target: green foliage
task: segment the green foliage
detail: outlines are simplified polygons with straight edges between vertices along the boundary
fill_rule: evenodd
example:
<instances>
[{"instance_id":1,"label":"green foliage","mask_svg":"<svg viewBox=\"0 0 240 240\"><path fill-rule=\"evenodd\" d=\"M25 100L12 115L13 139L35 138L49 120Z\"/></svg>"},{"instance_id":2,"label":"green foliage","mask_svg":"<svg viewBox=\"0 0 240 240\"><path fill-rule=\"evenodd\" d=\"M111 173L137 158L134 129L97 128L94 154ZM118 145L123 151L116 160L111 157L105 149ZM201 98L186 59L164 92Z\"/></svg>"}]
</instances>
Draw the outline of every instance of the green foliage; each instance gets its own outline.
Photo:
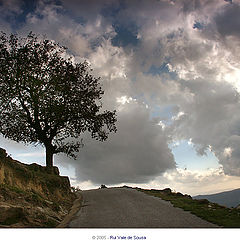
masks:
<instances>
[{"instance_id":1,"label":"green foliage","mask_svg":"<svg viewBox=\"0 0 240 240\"><path fill-rule=\"evenodd\" d=\"M38 204L41 203L45 203L43 198L38 194L34 192L33 192L31 196L31 202Z\"/></svg>"},{"instance_id":2,"label":"green foliage","mask_svg":"<svg viewBox=\"0 0 240 240\"><path fill-rule=\"evenodd\" d=\"M178 207L190 212L203 219L223 227L233 227L240 228L240 210L236 209L230 209L219 205L215 203L212 203L207 200L199 200L193 199L188 196L183 195L176 193L165 193L161 190L149 190L137 189L151 195L158 197L164 200L169 201L173 204L174 207Z\"/></svg>"},{"instance_id":3,"label":"green foliage","mask_svg":"<svg viewBox=\"0 0 240 240\"><path fill-rule=\"evenodd\" d=\"M116 132L116 113L109 111L99 112L102 106L101 99L104 92L100 86L99 79L90 74L89 66L87 62L79 63L74 63L71 57L66 58L67 55L66 48L50 40L43 40L31 33L25 38L20 38L16 35L7 36L3 32L0 36L0 133L5 137L20 142L35 144L40 143L46 147L47 158L51 166L52 154L62 152L73 157L75 152L83 145L79 138L80 134L86 131L90 132L93 138L102 141L107 139L109 132Z\"/></svg>"},{"instance_id":4,"label":"green foliage","mask_svg":"<svg viewBox=\"0 0 240 240\"><path fill-rule=\"evenodd\" d=\"M21 189L15 186L8 186L8 188L16 193L21 194L26 194L24 193L26 192Z\"/></svg>"}]
</instances>

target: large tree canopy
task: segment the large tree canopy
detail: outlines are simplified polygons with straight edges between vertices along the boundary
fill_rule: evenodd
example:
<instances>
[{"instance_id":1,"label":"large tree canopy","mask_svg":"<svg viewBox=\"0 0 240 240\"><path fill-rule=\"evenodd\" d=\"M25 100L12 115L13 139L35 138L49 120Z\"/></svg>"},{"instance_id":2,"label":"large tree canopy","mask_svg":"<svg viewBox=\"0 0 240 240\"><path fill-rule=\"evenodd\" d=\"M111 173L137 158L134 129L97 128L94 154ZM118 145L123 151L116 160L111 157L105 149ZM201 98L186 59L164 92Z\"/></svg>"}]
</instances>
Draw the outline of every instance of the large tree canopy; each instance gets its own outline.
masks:
<instances>
[{"instance_id":1,"label":"large tree canopy","mask_svg":"<svg viewBox=\"0 0 240 240\"><path fill-rule=\"evenodd\" d=\"M81 133L86 131L90 132L93 138L103 141L107 139L109 132L116 132L116 113L109 111L100 111L102 106L101 102L101 98L104 93L100 86L99 79L90 74L90 70L87 62L79 63L73 63L72 58L66 58L66 48L52 41L48 40L40 39L35 35L31 33L25 38L20 38L16 35L7 36L3 32L0 36L0 133L5 137L20 142L35 144L39 143L46 147L46 164L50 169L53 165L53 154L62 152L74 157L74 152L78 151L82 144L80 137Z\"/></svg>"}]
</instances>

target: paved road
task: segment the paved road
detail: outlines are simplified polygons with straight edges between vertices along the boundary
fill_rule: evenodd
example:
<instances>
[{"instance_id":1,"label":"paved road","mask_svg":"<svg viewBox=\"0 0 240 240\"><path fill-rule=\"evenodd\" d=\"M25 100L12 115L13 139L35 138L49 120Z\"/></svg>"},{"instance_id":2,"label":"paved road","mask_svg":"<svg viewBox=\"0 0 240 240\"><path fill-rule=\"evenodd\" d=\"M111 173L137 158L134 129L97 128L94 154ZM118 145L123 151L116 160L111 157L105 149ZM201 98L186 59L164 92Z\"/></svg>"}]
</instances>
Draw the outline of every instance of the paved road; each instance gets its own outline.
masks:
<instances>
[{"instance_id":1,"label":"paved road","mask_svg":"<svg viewBox=\"0 0 240 240\"><path fill-rule=\"evenodd\" d=\"M173 207L170 203L159 198L151 196L133 189L119 188L110 188L106 189L102 189L83 191L83 205L72 221L68 225L68 227L79 228L187 228L202 228L217 227L217 226L203 220L181 209Z\"/></svg>"}]
</instances>

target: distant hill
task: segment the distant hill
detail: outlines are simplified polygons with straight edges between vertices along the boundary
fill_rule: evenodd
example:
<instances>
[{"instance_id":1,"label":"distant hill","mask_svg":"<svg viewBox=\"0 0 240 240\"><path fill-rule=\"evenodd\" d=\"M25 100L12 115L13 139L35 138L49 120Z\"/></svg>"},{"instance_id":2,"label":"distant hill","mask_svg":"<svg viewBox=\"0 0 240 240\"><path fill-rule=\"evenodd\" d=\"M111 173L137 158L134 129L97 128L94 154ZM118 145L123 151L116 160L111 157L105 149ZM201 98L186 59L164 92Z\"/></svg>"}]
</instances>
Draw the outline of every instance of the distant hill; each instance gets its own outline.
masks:
<instances>
[{"instance_id":1,"label":"distant hill","mask_svg":"<svg viewBox=\"0 0 240 240\"><path fill-rule=\"evenodd\" d=\"M195 199L206 199L210 201L211 202L217 203L224 206L229 207L237 207L240 203L240 188L234 190L222 192L216 194L204 195L199 195L192 197Z\"/></svg>"}]
</instances>

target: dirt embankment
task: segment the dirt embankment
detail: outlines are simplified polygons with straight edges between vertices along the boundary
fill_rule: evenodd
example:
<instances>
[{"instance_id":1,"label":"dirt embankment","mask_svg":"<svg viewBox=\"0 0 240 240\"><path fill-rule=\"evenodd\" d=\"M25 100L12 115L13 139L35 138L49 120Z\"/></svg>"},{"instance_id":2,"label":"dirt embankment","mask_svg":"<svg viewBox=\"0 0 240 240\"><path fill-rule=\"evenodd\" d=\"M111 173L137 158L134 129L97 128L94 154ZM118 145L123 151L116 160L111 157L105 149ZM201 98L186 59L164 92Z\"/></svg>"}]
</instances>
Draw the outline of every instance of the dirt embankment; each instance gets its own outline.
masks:
<instances>
[{"instance_id":1,"label":"dirt embankment","mask_svg":"<svg viewBox=\"0 0 240 240\"><path fill-rule=\"evenodd\" d=\"M68 213L71 208L73 202L76 198L76 194L72 192L68 177L59 176L59 172L57 168L54 169L54 174L47 173L46 168L36 164L27 165L14 160L8 155L4 149L0 148L0 223L0 227L55 227L61 222Z\"/></svg>"}]
</instances>

